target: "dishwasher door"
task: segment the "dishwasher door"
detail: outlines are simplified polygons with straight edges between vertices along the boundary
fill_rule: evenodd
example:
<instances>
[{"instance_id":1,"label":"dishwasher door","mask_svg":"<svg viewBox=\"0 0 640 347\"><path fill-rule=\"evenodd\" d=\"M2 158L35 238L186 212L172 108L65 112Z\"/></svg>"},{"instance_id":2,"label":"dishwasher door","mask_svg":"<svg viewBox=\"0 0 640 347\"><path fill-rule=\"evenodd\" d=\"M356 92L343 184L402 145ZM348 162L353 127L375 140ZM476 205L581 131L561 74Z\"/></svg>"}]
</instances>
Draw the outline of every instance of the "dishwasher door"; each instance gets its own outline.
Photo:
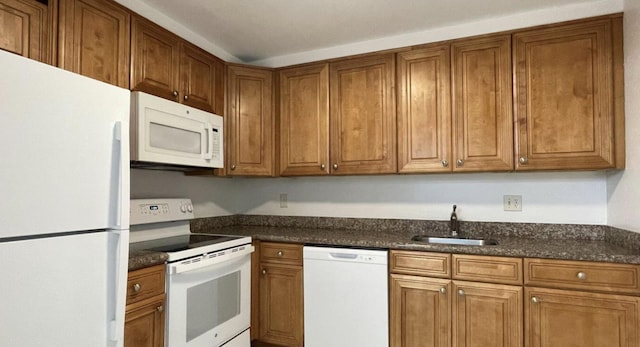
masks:
<instances>
[{"instance_id":1,"label":"dishwasher door","mask_svg":"<svg viewBox=\"0 0 640 347\"><path fill-rule=\"evenodd\" d=\"M343 248L315 247L305 246L303 251L304 265L304 325L305 347L388 347L388 286L387 251Z\"/></svg>"}]
</instances>

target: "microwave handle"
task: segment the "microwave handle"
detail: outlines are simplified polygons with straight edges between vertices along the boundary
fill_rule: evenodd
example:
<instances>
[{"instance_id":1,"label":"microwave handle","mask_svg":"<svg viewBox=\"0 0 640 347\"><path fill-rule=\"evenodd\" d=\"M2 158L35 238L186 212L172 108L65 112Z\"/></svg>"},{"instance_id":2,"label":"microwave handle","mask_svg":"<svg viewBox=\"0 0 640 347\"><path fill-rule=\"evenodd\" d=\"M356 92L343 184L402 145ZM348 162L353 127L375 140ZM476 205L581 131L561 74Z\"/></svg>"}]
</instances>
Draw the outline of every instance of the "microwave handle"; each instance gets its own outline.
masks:
<instances>
[{"instance_id":1,"label":"microwave handle","mask_svg":"<svg viewBox=\"0 0 640 347\"><path fill-rule=\"evenodd\" d=\"M203 155L204 159L213 159L213 136L214 136L213 132L213 128L211 124L210 123L206 123L206 127L205 128L207 135L207 144L208 142L207 150Z\"/></svg>"}]
</instances>

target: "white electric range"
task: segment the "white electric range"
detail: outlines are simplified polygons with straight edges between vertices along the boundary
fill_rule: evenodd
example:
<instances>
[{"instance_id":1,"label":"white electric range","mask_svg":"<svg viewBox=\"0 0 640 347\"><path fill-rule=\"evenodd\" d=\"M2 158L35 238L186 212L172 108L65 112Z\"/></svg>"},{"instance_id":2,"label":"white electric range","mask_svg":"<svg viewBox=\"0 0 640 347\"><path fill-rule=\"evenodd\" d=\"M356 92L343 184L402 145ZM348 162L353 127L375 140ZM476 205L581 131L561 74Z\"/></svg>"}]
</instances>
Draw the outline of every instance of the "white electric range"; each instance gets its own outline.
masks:
<instances>
[{"instance_id":1,"label":"white electric range","mask_svg":"<svg viewBox=\"0 0 640 347\"><path fill-rule=\"evenodd\" d=\"M190 220L194 219L192 202L188 199L133 199L131 203L131 226L130 249L159 251L168 253L167 270L167 302L165 336L165 345L171 347L175 346L198 347L203 346L250 347L250 283L251 253L255 250L251 243L251 237L244 236L190 233Z\"/></svg>"}]
</instances>

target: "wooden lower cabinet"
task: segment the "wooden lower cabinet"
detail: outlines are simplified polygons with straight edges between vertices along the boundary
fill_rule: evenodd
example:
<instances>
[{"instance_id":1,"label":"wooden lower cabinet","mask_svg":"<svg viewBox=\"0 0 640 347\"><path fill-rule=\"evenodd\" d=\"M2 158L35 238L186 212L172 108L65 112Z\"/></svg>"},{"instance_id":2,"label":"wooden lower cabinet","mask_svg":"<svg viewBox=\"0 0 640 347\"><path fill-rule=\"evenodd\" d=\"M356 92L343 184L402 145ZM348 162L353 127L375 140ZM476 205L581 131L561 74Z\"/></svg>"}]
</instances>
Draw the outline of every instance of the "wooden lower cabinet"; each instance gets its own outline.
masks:
<instances>
[{"instance_id":1,"label":"wooden lower cabinet","mask_svg":"<svg viewBox=\"0 0 640 347\"><path fill-rule=\"evenodd\" d=\"M527 333L524 347L639 347L640 343L638 335L640 307L640 298L631 296L593 293L569 290L562 290L538 288L525 288L525 325Z\"/></svg>"},{"instance_id":2,"label":"wooden lower cabinet","mask_svg":"<svg viewBox=\"0 0 640 347\"><path fill-rule=\"evenodd\" d=\"M261 262L259 269L259 341L289 347L303 347L303 273L301 253L302 245L297 245L261 242L260 253ZM288 257L292 253L295 257ZM300 257L295 256L300 253Z\"/></svg>"},{"instance_id":3,"label":"wooden lower cabinet","mask_svg":"<svg viewBox=\"0 0 640 347\"><path fill-rule=\"evenodd\" d=\"M164 347L165 320L165 265L163 264L129 272L127 290L127 303L125 315L124 342L125 347Z\"/></svg>"}]
</instances>

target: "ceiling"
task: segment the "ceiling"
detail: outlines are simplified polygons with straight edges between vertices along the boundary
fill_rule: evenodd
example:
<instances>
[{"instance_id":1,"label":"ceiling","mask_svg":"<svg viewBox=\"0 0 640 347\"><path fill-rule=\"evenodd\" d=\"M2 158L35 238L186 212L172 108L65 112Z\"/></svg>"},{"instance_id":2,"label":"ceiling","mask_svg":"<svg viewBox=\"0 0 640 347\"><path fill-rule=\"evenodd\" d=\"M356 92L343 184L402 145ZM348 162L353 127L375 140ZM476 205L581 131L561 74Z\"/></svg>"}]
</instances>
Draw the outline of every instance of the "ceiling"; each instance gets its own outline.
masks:
<instances>
[{"instance_id":1,"label":"ceiling","mask_svg":"<svg viewBox=\"0 0 640 347\"><path fill-rule=\"evenodd\" d=\"M186 1L164 0L140 0L149 6L169 17L244 62L249 62L391 36L424 31L436 28L543 9L576 4L598 3L603 0L192 0Z\"/></svg>"}]
</instances>

